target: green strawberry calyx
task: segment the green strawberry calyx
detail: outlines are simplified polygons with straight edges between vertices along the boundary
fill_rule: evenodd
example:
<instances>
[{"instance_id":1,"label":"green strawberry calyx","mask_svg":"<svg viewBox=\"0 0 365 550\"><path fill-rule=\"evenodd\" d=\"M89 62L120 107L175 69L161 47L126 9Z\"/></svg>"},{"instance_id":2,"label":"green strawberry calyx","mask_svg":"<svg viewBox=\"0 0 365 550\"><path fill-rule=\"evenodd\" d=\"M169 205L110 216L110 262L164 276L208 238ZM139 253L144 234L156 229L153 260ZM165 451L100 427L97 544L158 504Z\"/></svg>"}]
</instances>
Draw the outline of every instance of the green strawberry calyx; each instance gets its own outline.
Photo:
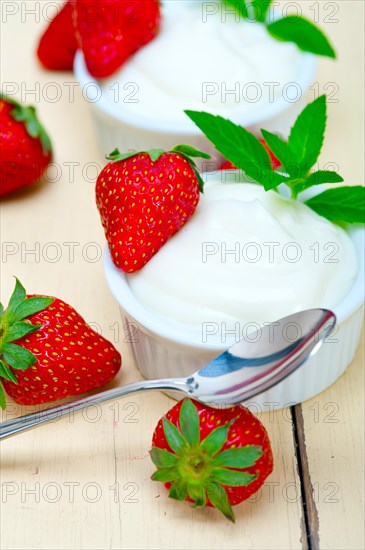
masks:
<instances>
[{"instance_id":1,"label":"green strawberry calyx","mask_svg":"<svg viewBox=\"0 0 365 550\"><path fill-rule=\"evenodd\" d=\"M52 153L52 145L48 134L37 117L36 110L33 106L25 106L3 94L0 94L0 99L14 106L10 113L11 117L18 122L23 122L29 135L33 138L40 140L44 154Z\"/></svg>"},{"instance_id":2,"label":"green strawberry calyx","mask_svg":"<svg viewBox=\"0 0 365 550\"><path fill-rule=\"evenodd\" d=\"M227 441L228 433L235 419L214 429L204 440L200 441L200 419L196 408L192 401L188 398L183 401L180 411L179 420L179 429L165 417L162 419L164 434L168 444L173 452L153 446L150 452L151 458L157 469L152 476L152 480L171 483L169 497L174 499L183 501L188 498L194 503L193 507L204 507L208 501L228 519L234 523L235 517L225 487L237 487L247 485L256 479L257 475L244 470L255 465L256 461L263 455L262 446L248 445L241 447L234 447L221 451Z\"/></svg>"},{"instance_id":3,"label":"green strawberry calyx","mask_svg":"<svg viewBox=\"0 0 365 550\"><path fill-rule=\"evenodd\" d=\"M168 151L161 149L154 149L146 151L140 151L132 150L122 154L118 149L113 150L106 158L114 162L118 162L142 154L148 154L150 157L152 162L156 162L164 153L175 153L185 158L189 163L193 169L199 183L199 190L203 193L204 183L195 163L194 158L198 158L211 159L210 155L195 148L189 145L181 144Z\"/></svg>"},{"instance_id":4,"label":"green strawberry calyx","mask_svg":"<svg viewBox=\"0 0 365 550\"><path fill-rule=\"evenodd\" d=\"M6 310L0 302L0 408L5 409L5 393L4 388L1 382L1 378L17 384L17 377L12 370L26 370L38 360L29 350L24 347L14 344L14 342L42 328L41 324L33 324L26 318L45 309L53 302L53 298L36 296L29 298L26 297L26 291L18 279L16 279L16 284L8 305Z\"/></svg>"}]
</instances>

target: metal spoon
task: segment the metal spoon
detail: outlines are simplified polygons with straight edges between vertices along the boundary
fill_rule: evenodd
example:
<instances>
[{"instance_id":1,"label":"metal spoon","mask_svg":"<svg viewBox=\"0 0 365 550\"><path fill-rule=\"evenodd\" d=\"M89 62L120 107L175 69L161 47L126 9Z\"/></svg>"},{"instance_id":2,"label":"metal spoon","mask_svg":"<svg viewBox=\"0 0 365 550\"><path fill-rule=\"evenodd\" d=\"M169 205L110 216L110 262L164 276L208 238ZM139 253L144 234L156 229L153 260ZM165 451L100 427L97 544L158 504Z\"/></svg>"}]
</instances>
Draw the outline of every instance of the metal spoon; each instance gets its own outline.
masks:
<instances>
[{"instance_id":1,"label":"metal spoon","mask_svg":"<svg viewBox=\"0 0 365 550\"><path fill-rule=\"evenodd\" d=\"M74 411L131 393L150 389L177 391L205 403L224 405L231 405L251 398L272 387L287 377L315 353L325 339L331 332L337 319L331 311L323 309L312 309L291 315L269 324L247 336L202 368L187 378L148 380L139 381L37 412L6 421L0 424L0 439L4 439Z\"/></svg>"}]
</instances>

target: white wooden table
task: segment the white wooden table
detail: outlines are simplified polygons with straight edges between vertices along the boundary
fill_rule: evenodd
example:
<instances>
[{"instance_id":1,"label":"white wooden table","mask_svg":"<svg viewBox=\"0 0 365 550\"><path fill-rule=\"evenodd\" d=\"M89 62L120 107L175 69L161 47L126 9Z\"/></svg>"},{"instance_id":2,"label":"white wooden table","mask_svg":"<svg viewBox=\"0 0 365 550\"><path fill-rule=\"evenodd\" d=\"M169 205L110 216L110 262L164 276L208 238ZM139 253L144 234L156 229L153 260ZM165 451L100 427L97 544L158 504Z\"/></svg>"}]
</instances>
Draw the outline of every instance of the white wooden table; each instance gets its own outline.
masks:
<instances>
[{"instance_id":1,"label":"white wooden table","mask_svg":"<svg viewBox=\"0 0 365 550\"><path fill-rule=\"evenodd\" d=\"M362 514L363 493L364 363L362 342L354 361L338 382L322 394L294 409L260 415L272 441L276 469L256 496L236 509L237 521L233 526L212 510L196 510L170 500L162 486L150 480L153 467L148 455L153 430L157 421L172 404L172 400L160 393L134 395L58 421L4 442L1 447L1 548L6 549L222 549L297 549L301 548L364 549ZM44 20L45 5L51 14L53 1L2 1L1 82L18 87L18 97L35 104L53 139L57 166L48 173L51 181L3 201L1 207L2 262L1 267L2 301L7 302L17 274L29 292L59 296L70 303L122 351L124 365L115 383L121 384L140 378L124 342L118 310L104 283L101 255L104 238L94 200L94 182L98 171L105 161L97 146L88 110L71 74L46 73L40 70L33 54ZM320 163L336 162L347 183L364 183L363 138L363 2L355 0L328 2L295 2L310 18L319 9L319 22L331 38L339 54L339 61L320 60L316 79L320 92L333 93L334 102L330 103L327 136ZM28 411L10 402L4 420ZM62 94L52 103L56 89ZM324 22L327 15L336 22Z\"/></svg>"}]
</instances>

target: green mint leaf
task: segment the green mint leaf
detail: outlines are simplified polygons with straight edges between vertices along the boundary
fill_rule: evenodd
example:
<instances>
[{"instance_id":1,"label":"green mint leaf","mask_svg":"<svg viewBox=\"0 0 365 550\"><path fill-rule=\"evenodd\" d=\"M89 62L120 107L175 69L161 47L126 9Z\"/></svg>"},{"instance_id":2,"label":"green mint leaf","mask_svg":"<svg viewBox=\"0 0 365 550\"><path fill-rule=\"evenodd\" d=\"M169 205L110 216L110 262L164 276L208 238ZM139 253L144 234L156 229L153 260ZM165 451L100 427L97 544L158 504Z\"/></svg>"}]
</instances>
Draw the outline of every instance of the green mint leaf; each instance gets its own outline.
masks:
<instances>
[{"instance_id":1,"label":"green mint leaf","mask_svg":"<svg viewBox=\"0 0 365 550\"><path fill-rule=\"evenodd\" d=\"M177 462L177 456L171 453L164 449L156 448L158 447L153 447L150 452L151 459L155 465L159 468L176 466Z\"/></svg>"},{"instance_id":2,"label":"green mint leaf","mask_svg":"<svg viewBox=\"0 0 365 550\"><path fill-rule=\"evenodd\" d=\"M195 506L193 507L204 507L206 504L206 494L203 485L202 485L198 483L189 482L188 485L187 490L190 498L195 502Z\"/></svg>"},{"instance_id":3,"label":"green mint leaf","mask_svg":"<svg viewBox=\"0 0 365 550\"><path fill-rule=\"evenodd\" d=\"M229 6L234 8L235 10L242 18L247 19L248 17L248 12L245 0L223 0L223 2Z\"/></svg>"},{"instance_id":4,"label":"green mint leaf","mask_svg":"<svg viewBox=\"0 0 365 550\"><path fill-rule=\"evenodd\" d=\"M42 327L42 325L33 325L28 322L17 322L10 326L5 335L3 342L6 343L12 342L21 338L36 331Z\"/></svg>"},{"instance_id":5,"label":"green mint leaf","mask_svg":"<svg viewBox=\"0 0 365 550\"><path fill-rule=\"evenodd\" d=\"M201 447L208 455L213 456L219 452L227 440L228 434L230 427L234 420L225 425L214 429L201 443Z\"/></svg>"},{"instance_id":6,"label":"green mint leaf","mask_svg":"<svg viewBox=\"0 0 365 550\"><path fill-rule=\"evenodd\" d=\"M0 321L1 321L3 316L4 310L4 305L3 307L2 303L0 303Z\"/></svg>"},{"instance_id":7,"label":"green mint leaf","mask_svg":"<svg viewBox=\"0 0 365 550\"><path fill-rule=\"evenodd\" d=\"M212 471L212 478L216 481L224 485L231 486L243 486L247 485L253 481L257 476L254 474L250 474L245 472L241 472L236 470L231 470L223 468L214 468Z\"/></svg>"},{"instance_id":8,"label":"green mint leaf","mask_svg":"<svg viewBox=\"0 0 365 550\"><path fill-rule=\"evenodd\" d=\"M187 445L185 440L181 433L167 418L163 418L162 420L164 432L167 441L170 447L175 453L179 454Z\"/></svg>"},{"instance_id":9,"label":"green mint leaf","mask_svg":"<svg viewBox=\"0 0 365 550\"><path fill-rule=\"evenodd\" d=\"M306 106L299 116L291 129L288 142L290 148L295 155L298 168L298 173L293 177L300 178L306 176L308 172L318 159L323 144L326 124L326 96L322 95Z\"/></svg>"},{"instance_id":10,"label":"green mint leaf","mask_svg":"<svg viewBox=\"0 0 365 550\"><path fill-rule=\"evenodd\" d=\"M192 446L198 446L200 439L200 422L198 413L196 407L190 399L184 399L180 411L179 421L181 430L183 435L188 443Z\"/></svg>"},{"instance_id":11,"label":"green mint leaf","mask_svg":"<svg viewBox=\"0 0 365 550\"><path fill-rule=\"evenodd\" d=\"M16 384L18 384L18 382L16 377L14 374L3 361L0 360L0 378L3 378L12 382Z\"/></svg>"},{"instance_id":12,"label":"green mint leaf","mask_svg":"<svg viewBox=\"0 0 365 550\"><path fill-rule=\"evenodd\" d=\"M9 365L15 369L21 370L25 370L35 363L37 360L35 356L29 351L25 348L12 344L3 344L2 346L3 358Z\"/></svg>"},{"instance_id":13,"label":"green mint leaf","mask_svg":"<svg viewBox=\"0 0 365 550\"><path fill-rule=\"evenodd\" d=\"M5 391L3 385L0 380L0 407L3 411L6 407L6 396Z\"/></svg>"},{"instance_id":14,"label":"green mint leaf","mask_svg":"<svg viewBox=\"0 0 365 550\"><path fill-rule=\"evenodd\" d=\"M179 469L176 467L171 467L167 468L163 468L159 469L155 472L152 474L151 479L155 481L168 482L176 480L180 476Z\"/></svg>"},{"instance_id":15,"label":"green mint leaf","mask_svg":"<svg viewBox=\"0 0 365 550\"><path fill-rule=\"evenodd\" d=\"M175 480L172 484L170 489L169 496L171 498L179 501L183 501L186 499L187 495L187 485L186 481L180 478L180 479Z\"/></svg>"},{"instance_id":16,"label":"green mint leaf","mask_svg":"<svg viewBox=\"0 0 365 550\"><path fill-rule=\"evenodd\" d=\"M319 185L325 183L340 183L344 181L342 177L338 173L333 171L320 170L311 174L303 181L293 186L296 193L297 194L312 186ZM286 183L290 186L290 181Z\"/></svg>"},{"instance_id":17,"label":"green mint leaf","mask_svg":"<svg viewBox=\"0 0 365 550\"><path fill-rule=\"evenodd\" d=\"M283 140L277 135L263 129L262 128L261 132L267 144L274 154L280 161L285 170L290 176L297 173L297 160L295 154L291 149L288 143Z\"/></svg>"},{"instance_id":18,"label":"green mint leaf","mask_svg":"<svg viewBox=\"0 0 365 550\"><path fill-rule=\"evenodd\" d=\"M365 187L361 186L346 186L327 190L320 194L306 201L304 203L320 215L333 222L342 223L340 222L353 223L365 223Z\"/></svg>"},{"instance_id":19,"label":"green mint leaf","mask_svg":"<svg viewBox=\"0 0 365 550\"><path fill-rule=\"evenodd\" d=\"M183 144L182 145L178 145L174 147L171 151L171 152L180 153L184 155L184 156L202 158L206 159L210 159L211 157L210 155L195 148L189 145Z\"/></svg>"},{"instance_id":20,"label":"green mint leaf","mask_svg":"<svg viewBox=\"0 0 365 550\"><path fill-rule=\"evenodd\" d=\"M53 303L54 299L50 297L32 297L34 298L29 298L22 302L13 312L9 319L9 323L14 323L22 320L34 314L44 310L48 307Z\"/></svg>"},{"instance_id":21,"label":"green mint leaf","mask_svg":"<svg viewBox=\"0 0 365 550\"><path fill-rule=\"evenodd\" d=\"M251 2L254 12L255 20L259 22L265 22L268 10L272 1L273 0L251 0Z\"/></svg>"},{"instance_id":22,"label":"green mint leaf","mask_svg":"<svg viewBox=\"0 0 365 550\"><path fill-rule=\"evenodd\" d=\"M248 445L243 447L237 448L231 448L224 451L217 455L213 460L213 464L216 466L232 468L238 468L243 469L254 465L255 463L263 454L262 447L252 445Z\"/></svg>"},{"instance_id":23,"label":"green mint leaf","mask_svg":"<svg viewBox=\"0 0 365 550\"><path fill-rule=\"evenodd\" d=\"M276 39L287 42L294 42L301 50L318 55L326 56L332 58L336 58L336 54L331 44L323 32L315 25L304 17L291 15L282 18L267 25L268 32Z\"/></svg>"},{"instance_id":24,"label":"green mint leaf","mask_svg":"<svg viewBox=\"0 0 365 550\"><path fill-rule=\"evenodd\" d=\"M197 125L216 148L226 159L231 161L236 167L241 169L251 178L257 182L263 184L266 190L272 189L284 182L287 178L273 171L268 153L258 139L251 133L244 128L222 117L209 114L210 113L186 110L185 112L190 119Z\"/></svg>"},{"instance_id":25,"label":"green mint leaf","mask_svg":"<svg viewBox=\"0 0 365 550\"><path fill-rule=\"evenodd\" d=\"M209 498L214 507L218 509L229 521L235 522L234 514L231 506L229 502L228 496L224 488L219 484L214 482L210 482L206 484L206 491Z\"/></svg>"}]
</instances>

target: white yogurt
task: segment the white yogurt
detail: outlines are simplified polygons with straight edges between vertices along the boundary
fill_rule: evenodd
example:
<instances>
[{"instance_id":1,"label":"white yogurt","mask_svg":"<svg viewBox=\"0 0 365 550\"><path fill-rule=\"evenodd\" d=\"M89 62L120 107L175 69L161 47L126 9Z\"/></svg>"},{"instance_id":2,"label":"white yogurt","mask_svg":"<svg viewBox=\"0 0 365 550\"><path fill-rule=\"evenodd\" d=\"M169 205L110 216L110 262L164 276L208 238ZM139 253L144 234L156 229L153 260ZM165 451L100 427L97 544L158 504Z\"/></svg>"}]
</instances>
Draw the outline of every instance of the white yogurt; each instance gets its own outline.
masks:
<instances>
[{"instance_id":1,"label":"white yogurt","mask_svg":"<svg viewBox=\"0 0 365 550\"><path fill-rule=\"evenodd\" d=\"M125 112L140 119L170 123L187 123L183 109L204 110L228 117L235 115L241 116L257 110L283 96L286 86L297 79L303 55L294 44L277 41L269 35L262 24L244 21L232 13L226 13L223 3L183 2L175 0L164 3L162 10L162 27L158 36L138 52L111 78L103 82L102 87L104 94ZM217 9L216 13L207 13L208 6Z\"/></svg>"},{"instance_id":2,"label":"white yogurt","mask_svg":"<svg viewBox=\"0 0 365 550\"><path fill-rule=\"evenodd\" d=\"M139 301L157 316L183 325L192 330L200 330L207 323L259 323L270 322L297 311L314 307L333 308L346 294L354 281L357 269L357 260L354 245L345 231L317 214L304 204L283 197L273 191L267 192L260 186L247 183L221 183L220 176L213 176L206 186L196 211L187 224L164 245L141 271L127 276L130 287Z\"/></svg>"}]
</instances>

